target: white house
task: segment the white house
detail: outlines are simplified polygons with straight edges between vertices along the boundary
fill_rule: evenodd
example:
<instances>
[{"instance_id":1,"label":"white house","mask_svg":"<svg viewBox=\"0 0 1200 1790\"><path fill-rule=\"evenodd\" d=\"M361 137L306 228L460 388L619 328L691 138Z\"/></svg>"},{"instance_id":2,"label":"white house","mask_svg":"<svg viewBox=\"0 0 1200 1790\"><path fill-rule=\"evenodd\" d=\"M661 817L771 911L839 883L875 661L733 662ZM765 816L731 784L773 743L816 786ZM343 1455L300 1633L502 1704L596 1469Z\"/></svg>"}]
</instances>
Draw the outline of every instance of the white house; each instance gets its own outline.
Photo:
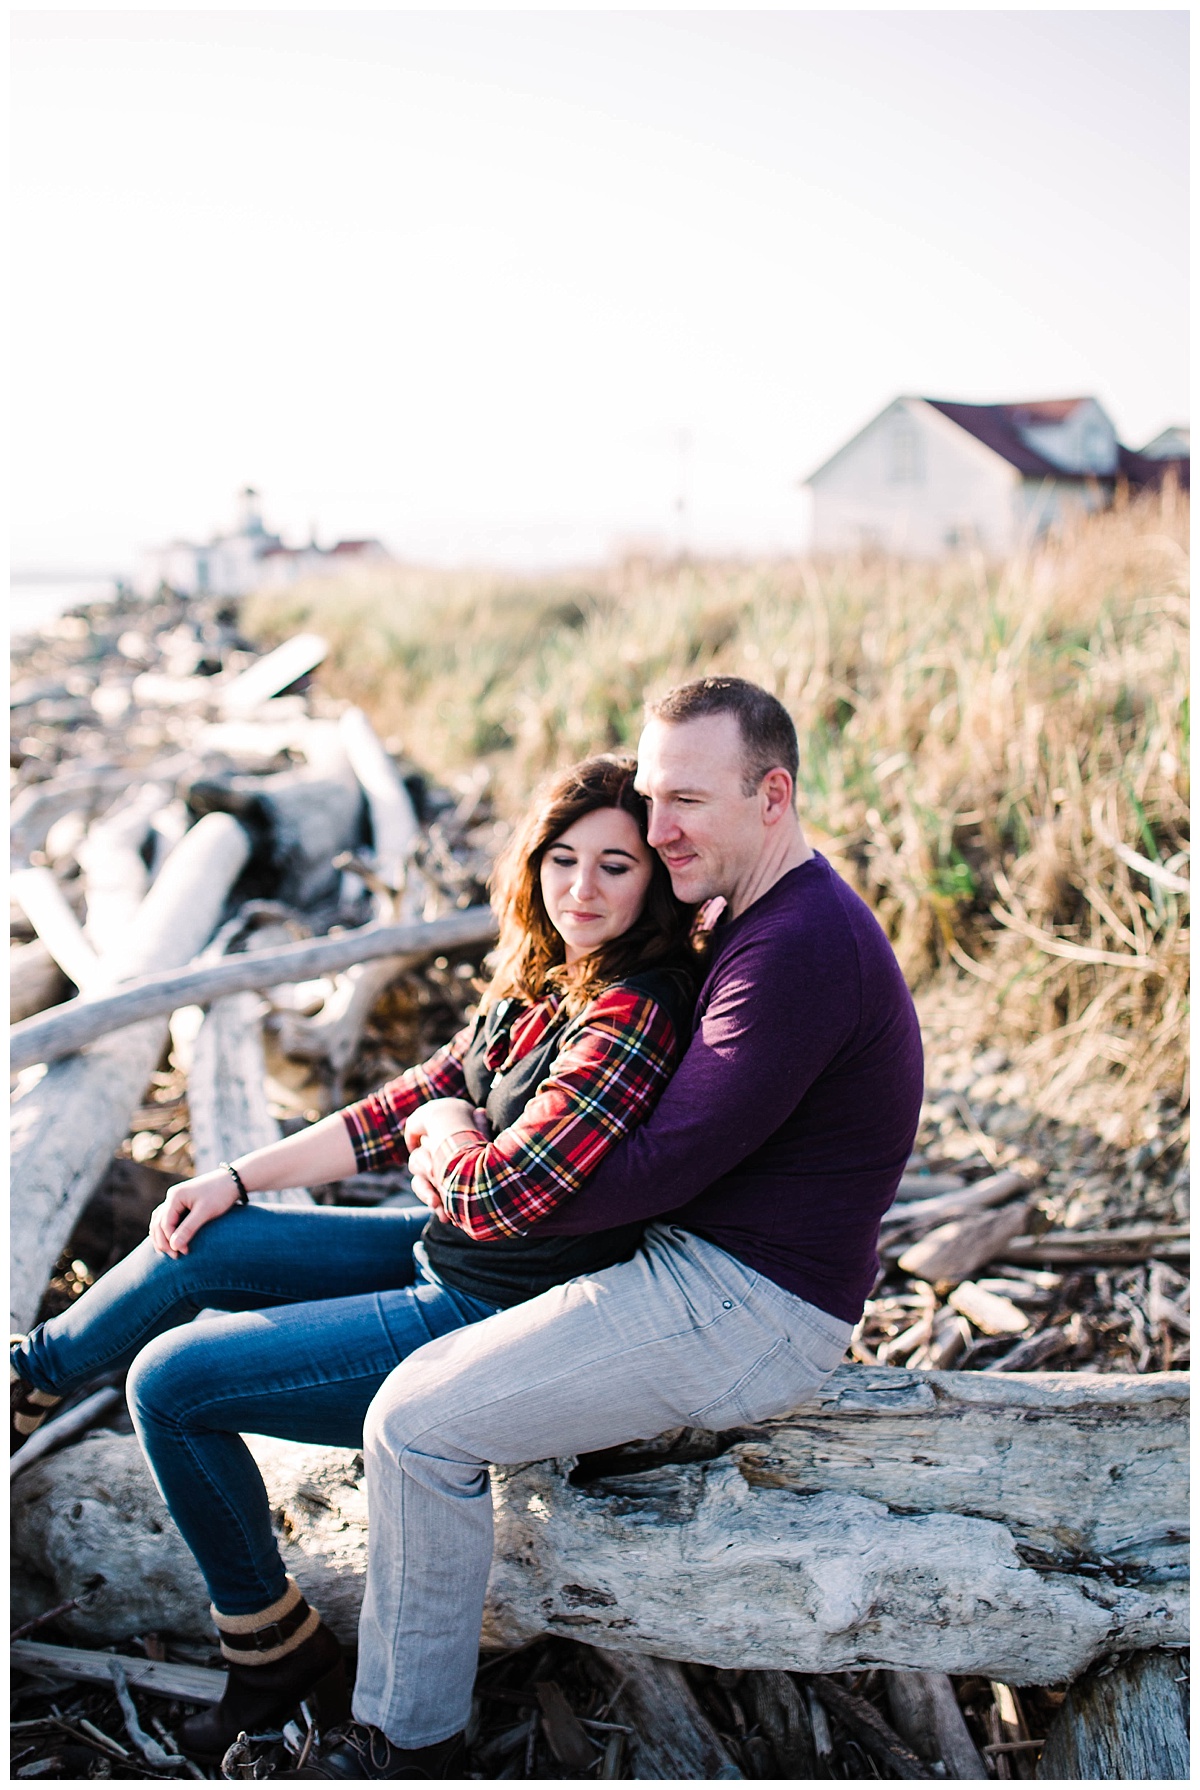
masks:
<instances>
[{"instance_id":1,"label":"white house","mask_svg":"<svg viewBox=\"0 0 1200 1790\"><path fill-rule=\"evenodd\" d=\"M1136 486L1153 482L1173 452L1154 460L1122 447L1104 409L1091 397L980 406L904 395L896 399L806 479L813 499L813 549L819 553L872 549L917 557L933 557L962 546L977 546L987 553L1004 553L1071 515L1105 506L1119 477Z\"/></svg>"},{"instance_id":2,"label":"white house","mask_svg":"<svg viewBox=\"0 0 1200 1790\"><path fill-rule=\"evenodd\" d=\"M300 577L333 574L353 563L390 558L378 540L341 541L328 550L311 543L304 548L287 548L278 535L268 532L262 523L258 492L247 486L239 494L238 525L232 533L217 535L204 545L178 541L144 552L132 583L136 593L149 599L164 585L182 596L210 595L239 597L263 586L277 587L294 583Z\"/></svg>"}]
</instances>

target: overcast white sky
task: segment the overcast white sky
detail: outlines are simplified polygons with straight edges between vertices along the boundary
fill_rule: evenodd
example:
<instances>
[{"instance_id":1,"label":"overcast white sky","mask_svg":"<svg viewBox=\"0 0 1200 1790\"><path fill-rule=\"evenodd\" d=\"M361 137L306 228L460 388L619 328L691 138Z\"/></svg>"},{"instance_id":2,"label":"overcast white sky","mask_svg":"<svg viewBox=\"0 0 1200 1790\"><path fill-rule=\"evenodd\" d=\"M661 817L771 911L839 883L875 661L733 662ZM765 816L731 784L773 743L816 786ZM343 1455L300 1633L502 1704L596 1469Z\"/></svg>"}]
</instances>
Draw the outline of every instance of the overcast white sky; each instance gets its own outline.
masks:
<instances>
[{"instance_id":1,"label":"overcast white sky","mask_svg":"<svg viewBox=\"0 0 1200 1790\"><path fill-rule=\"evenodd\" d=\"M802 547L806 512L796 482L899 391L979 401L1095 393L1132 446L1187 416L1187 15L1183 12L148 13L14 14L14 563L19 567L129 569L140 546L175 536L205 538L232 518L234 489L252 481L285 537L377 534L404 557L534 564L593 557L632 539L751 551Z\"/></svg>"}]
</instances>

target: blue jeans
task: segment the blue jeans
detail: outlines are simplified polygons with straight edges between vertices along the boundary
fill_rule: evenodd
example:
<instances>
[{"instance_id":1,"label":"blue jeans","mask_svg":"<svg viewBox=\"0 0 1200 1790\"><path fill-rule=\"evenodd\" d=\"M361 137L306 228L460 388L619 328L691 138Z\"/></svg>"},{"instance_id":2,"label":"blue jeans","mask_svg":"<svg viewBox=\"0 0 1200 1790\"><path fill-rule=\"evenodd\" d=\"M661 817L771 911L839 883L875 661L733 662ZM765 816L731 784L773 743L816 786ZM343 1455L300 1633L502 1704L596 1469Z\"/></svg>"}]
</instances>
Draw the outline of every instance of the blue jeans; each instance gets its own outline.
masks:
<instances>
[{"instance_id":1,"label":"blue jeans","mask_svg":"<svg viewBox=\"0 0 1200 1790\"><path fill-rule=\"evenodd\" d=\"M185 1255L173 1261L144 1241L61 1315L38 1327L11 1358L21 1378L45 1391L66 1395L98 1376L130 1365L126 1396L139 1438L170 1513L199 1563L216 1609L230 1615L255 1613L283 1596L286 1585L262 1478L239 1432L265 1434L308 1443L362 1448L364 1416L380 1386L402 1361L428 1342L493 1314L498 1308L444 1285L426 1264L418 1240L427 1212L239 1206L199 1230ZM223 1313L194 1326L189 1320L206 1307Z\"/></svg>"}]
</instances>

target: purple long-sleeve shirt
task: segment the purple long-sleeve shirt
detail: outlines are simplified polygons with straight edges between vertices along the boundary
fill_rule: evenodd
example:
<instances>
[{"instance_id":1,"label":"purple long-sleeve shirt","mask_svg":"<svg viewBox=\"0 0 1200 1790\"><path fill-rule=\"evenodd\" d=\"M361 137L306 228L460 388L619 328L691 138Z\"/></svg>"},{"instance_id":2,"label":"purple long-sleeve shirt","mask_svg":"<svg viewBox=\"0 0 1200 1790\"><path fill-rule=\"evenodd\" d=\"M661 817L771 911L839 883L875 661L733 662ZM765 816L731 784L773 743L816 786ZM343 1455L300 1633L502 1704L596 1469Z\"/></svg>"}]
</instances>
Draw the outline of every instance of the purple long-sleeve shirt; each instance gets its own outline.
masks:
<instances>
[{"instance_id":1,"label":"purple long-sleeve shirt","mask_svg":"<svg viewBox=\"0 0 1200 1790\"><path fill-rule=\"evenodd\" d=\"M698 1233L795 1294L848 1322L857 1322L878 1270L876 1249L880 1219L892 1201L915 1137L923 1088L922 1046L914 1006L891 947L869 909L819 853L781 879L745 912L717 929L715 954L697 1002L694 1037L647 1123L615 1147L581 1190L537 1225L539 1233L578 1234L642 1219L667 1221Z\"/></svg>"}]
</instances>

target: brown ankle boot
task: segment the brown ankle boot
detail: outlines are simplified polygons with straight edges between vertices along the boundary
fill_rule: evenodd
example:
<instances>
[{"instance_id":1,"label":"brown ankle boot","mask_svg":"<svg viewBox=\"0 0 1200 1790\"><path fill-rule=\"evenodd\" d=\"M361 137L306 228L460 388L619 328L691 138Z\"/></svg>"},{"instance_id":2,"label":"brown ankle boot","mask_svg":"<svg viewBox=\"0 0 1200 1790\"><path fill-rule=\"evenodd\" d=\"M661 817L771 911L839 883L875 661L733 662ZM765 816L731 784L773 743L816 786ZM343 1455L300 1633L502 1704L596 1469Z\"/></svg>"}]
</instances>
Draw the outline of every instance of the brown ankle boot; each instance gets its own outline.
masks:
<instances>
[{"instance_id":1,"label":"brown ankle boot","mask_svg":"<svg viewBox=\"0 0 1200 1790\"><path fill-rule=\"evenodd\" d=\"M31 1386L21 1378L10 1357L10 1455L15 1454L38 1428L54 1408L62 1402L60 1396L47 1393ZM23 1336L11 1336L10 1347L25 1341Z\"/></svg>"},{"instance_id":2,"label":"brown ankle boot","mask_svg":"<svg viewBox=\"0 0 1200 1790\"><path fill-rule=\"evenodd\" d=\"M218 1762L241 1731L252 1735L281 1727L307 1699L319 1729L347 1720L350 1711L349 1690L339 1643L289 1577L285 1594L267 1609L248 1616L227 1616L213 1610L224 1656L229 1663L227 1685L220 1703L184 1720L175 1733L181 1751L202 1761Z\"/></svg>"}]
</instances>

